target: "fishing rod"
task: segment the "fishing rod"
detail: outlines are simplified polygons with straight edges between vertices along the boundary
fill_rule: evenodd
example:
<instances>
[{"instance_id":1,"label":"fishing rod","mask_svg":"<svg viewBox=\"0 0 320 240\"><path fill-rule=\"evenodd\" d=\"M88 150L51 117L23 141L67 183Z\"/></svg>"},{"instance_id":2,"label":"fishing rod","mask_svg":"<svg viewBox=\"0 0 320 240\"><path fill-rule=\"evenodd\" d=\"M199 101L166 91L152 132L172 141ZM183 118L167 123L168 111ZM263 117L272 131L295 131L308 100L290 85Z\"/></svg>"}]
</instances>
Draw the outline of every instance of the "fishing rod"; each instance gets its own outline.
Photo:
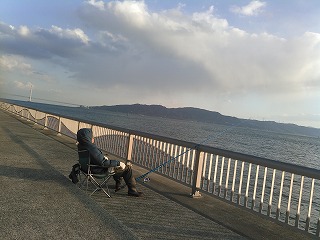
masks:
<instances>
[{"instance_id":1,"label":"fishing rod","mask_svg":"<svg viewBox=\"0 0 320 240\"><path fill-rule=\"evenodd\" d=\"M192 148L191 147L189 148L185 151L171 158L167 161L157 166L145 173L141 175L134 180L139 181L140 181L142 178L144 182L146 182L150 181L150 178L146 177L150 174L160 169L166 165L173 162L178 158L189 152L193 149L196 149L201 145L213 138L215 134L211 134L201 142L197 144ZM217 139L223 135L225 133L241 125L245 120L246 119L242 120L241 120L236 124L225 129L217 135L214 137ZM126 185L123 185L119 188L115 190L116 192L124 188L125 188Z\"/></svg>"},{"instance_id":2,"label":"fishing rod","mask_svg":"<svg viewBox=\"0 0 320 240\"><path fill-rule=\"evenodd\" d=\"M174 161L181 156L182 156L187 153L193 149L198 149L196 148L213 138L214 134L210 134L206 139L199 143L194 146L194 148L189 148L185 151L178 155L173 157L167 161L163 163L152 169L146 173L136 178L137 182L138 181L143 178L144 178L151 173L156 171L169 163L173 162ZM223 134L240 125L241 125L244 120L242 122L240 119L239 123L234 125L230 127L225 129L221 132L215 137L217 138L221 137Z\"/></svg>"},{"instance_id":3,"label":"fishing rod","mask_svg":"<svg viewBox=\"0 0 320 240\"><path fill-rule=\"evenodd\" d=\"M143 178L144 180L144 182L150 181L150 178L144 178L148 175L158 170L164 166L174 161L181 156L189 152L193 149L195 149L206 142L213 138L214 136L214 134L210 134L206 139L199 143L194 146L194 148L189 148L185 151L178 155L171 158L167 161L159 165L138 177L136 179L137 182ZM246 121L249 121L246 119L242 119L236 124L229 127L225 129L221 132L215 136L217 140L219 138L223 135L223 134L235 128L235 127L239 127L241 125ZM250 122L247 123L251 124Z\"/></svg>"}]
</instances>

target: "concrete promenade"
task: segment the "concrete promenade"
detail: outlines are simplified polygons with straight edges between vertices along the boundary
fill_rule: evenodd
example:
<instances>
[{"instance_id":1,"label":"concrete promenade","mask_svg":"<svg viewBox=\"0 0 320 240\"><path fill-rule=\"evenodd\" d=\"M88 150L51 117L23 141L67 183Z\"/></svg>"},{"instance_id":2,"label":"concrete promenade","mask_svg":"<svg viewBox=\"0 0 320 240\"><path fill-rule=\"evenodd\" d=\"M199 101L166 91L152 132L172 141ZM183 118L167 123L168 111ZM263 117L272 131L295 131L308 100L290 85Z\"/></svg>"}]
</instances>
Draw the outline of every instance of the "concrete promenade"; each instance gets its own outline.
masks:
<instances>
[{"instance_id":1,"label":"concrete promenade","mask_svg":"<svg viewBox=\"0 0 320 240\"><path fill-rule=\"evenodd\" d=\"M128 197L125 189L115 193L111 188L112 199L107 198L103 193L99 192L90 197L85 191L78 188L68 178L72 165L77 162L77 155L75 141L65 136L59 136L55 133L25 120L0 110L0 182L1 186L0 211L0 227L1 239L291 239L312 239L312 235L250 212L246 209L234 206L214 197L205 194L202 198L194 199L189 196L190 188L154 173L150 175L151 181L146 183L139 183L138 188L145 193L143 198ZM134 175L139 176L147 171L146 170L134 165Z\"/></svg>"}]
</instances>

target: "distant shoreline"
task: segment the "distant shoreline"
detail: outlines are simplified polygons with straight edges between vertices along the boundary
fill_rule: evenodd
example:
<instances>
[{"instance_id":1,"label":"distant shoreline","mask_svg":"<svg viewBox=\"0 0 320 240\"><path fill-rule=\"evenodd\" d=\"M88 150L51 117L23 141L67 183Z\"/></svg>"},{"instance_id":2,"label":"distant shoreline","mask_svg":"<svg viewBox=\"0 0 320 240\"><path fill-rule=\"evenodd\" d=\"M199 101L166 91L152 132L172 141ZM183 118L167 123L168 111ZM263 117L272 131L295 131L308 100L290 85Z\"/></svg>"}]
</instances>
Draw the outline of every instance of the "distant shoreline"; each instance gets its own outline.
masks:
<instances>
[{"instance_id":1,"label":"distant shoreline","mask_svg":"<svg viewBox=\"0 0 320 240\"><path fill-rule=\"evenodd\" d=\"M220 113L197 108L186 107L182 108L169 108L159 105L144 105L140 104L124 105L102 106L88 106L80 105L76 107L72 106L66 106L54 104L33 102L17 100L3 99L4 101L15 104L19 104L27 107L42 108L43 111L47 105L75 109L81 108L87 111L93 110L106 111L125 114L131 114L141 116L157 117L169 119L182 120L206 123L210 123L232 127L234 126L259 130L279 133L311 137L320 138L320 129L311 127L300 126L295 124L285 123L280 123L273 121L264 121L245 119L229 116L225 116Z\"/></svg>"}]
</instances>

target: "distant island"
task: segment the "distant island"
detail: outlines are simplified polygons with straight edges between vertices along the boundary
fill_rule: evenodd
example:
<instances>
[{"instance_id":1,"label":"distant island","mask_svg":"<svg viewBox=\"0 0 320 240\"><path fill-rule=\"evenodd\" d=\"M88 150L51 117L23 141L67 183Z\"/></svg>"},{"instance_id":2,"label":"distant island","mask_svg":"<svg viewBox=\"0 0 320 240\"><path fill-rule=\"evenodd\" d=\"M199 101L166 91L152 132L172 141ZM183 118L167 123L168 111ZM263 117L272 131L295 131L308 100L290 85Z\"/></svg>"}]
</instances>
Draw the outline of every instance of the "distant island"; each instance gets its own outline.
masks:
<instances>
[{"instance_id":1,"label":"distant island","mask_svg":"<svg viewBox=\"0 0 320 240\"><path fill-rule=\"evenodd\" d=\"M124 105L102 106L95 106L89 107L92 109L109 111L113 112L117 112L129 114L134 114L158 117L175 119L182 120L186 120L217 124L229 126L236 126L276 132L299 135L303 135L315 137L320 137L320 129L316 128L309 127L299 126L295 124L283 123L278 123L274 121L262 121L247 119L242 119L235 117L229 116L225 116L217 112L196 108L189 107L177 108L167 108L163 106L159 105L153 105L133 104L131 105Z\"/></svg>"},{"instance_id":2,"label":"distant island","mask_svg":"<svg viewBox=\"0 0 320 240\"><path fill-rule=\"evenodd\" d=\"M73 109L81 108L86 111L95 110L107 111L128 114L133 114L165 118L199 122L212 123L222 125L256 129L265 131L269 131L287 134L310 136L313 137L320 138L320 129L311 127L299 126L295 124L283 123L278 123L274 121L262 121L247 119L242 119L230 116L225 116L217 112L196 108L189 107L177 108L169 108L159 105L146 105L140 104L124 105L102 106L89 106L78 105L78 107L70 107L41 103L8 99L2 99L3 101L24 106L42 110L45 111L53 107L58 114L62 112L69 116ZM72 115L77 115L74 111Z\"/></svg>"}]
</instances>

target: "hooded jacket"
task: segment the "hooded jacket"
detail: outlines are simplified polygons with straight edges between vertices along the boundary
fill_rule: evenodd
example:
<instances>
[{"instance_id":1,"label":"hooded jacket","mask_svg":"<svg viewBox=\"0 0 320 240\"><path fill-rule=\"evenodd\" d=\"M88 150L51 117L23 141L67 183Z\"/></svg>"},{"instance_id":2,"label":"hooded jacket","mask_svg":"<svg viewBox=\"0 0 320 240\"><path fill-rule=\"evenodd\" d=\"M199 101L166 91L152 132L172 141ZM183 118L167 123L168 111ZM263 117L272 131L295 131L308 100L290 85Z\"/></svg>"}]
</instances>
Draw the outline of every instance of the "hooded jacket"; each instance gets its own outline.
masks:
<instances>
[{"instance_id":1,"label":"hooded jacket","mask_svg":"<svg viewBox=\"0 0 320 240\"><path fill-rule=\"evenodd\" d=\"M88 150L90 154L90 158L91 164L98 165L104 167L115 167L120 165L120 162L116 160L110 160L106 159L100 149L98 149L96 145L92 142L92 136L93 138L92 130L88 128L82 128L77 132L78 150ZM103 171L105 171L105 169L96 169L95 167L94 173L99 173Z\"/></svg>"}]
</instances>

